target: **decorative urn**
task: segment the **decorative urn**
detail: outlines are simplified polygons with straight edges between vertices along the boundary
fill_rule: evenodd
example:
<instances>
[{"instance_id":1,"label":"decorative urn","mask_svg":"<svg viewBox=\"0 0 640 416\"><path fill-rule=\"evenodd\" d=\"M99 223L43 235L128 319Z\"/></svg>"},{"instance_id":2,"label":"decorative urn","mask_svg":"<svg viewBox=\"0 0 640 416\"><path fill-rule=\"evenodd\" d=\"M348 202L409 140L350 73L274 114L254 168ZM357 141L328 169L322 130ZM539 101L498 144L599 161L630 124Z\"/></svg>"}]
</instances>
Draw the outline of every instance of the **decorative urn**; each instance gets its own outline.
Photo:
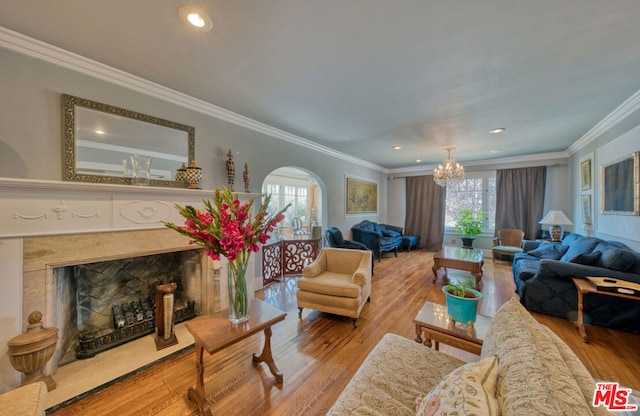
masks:
<instances>
[{"instance_id":1,"label":"decorative urn","mask_svg":"<svg viewBox=\"0 0 640 416\"><path fill-rule=\"evenodd\" d=\"M29 315L28 320L29 324L25 333L16 336L8 342L8 353L12 366L18 371L24 373L25 376L21 385L24 385L39 381L44 381L49 391L56 389L56 384L52 377L43 375L43 368L53 355L58 339L58 328L44 328L42 322L42 314L38 311L34 311Z\"/></svg>"}]
</instances>

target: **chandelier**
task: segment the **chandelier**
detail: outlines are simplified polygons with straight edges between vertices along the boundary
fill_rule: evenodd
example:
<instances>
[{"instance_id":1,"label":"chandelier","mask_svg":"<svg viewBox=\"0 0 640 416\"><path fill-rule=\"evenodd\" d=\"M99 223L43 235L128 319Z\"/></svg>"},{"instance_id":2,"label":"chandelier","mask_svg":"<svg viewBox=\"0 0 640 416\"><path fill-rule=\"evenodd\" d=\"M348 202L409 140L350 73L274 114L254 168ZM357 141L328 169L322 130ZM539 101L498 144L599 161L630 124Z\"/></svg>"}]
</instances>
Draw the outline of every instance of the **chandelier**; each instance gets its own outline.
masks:
<instances>
[{"instance_id":1,"label":"chandelier","mask_svg":"<svg viewBox=\"0 0 640 416\"><path fill-rule=\"evenodd\" d=\"M444 167L441 163L433 172L434 180L437 184L444 187L449 183L458 182L464 179L464 167L452 159L450 154L454 147L443 148L444 151L448 152L448 156L444 161Z\"/></svg>"}]
</instances>

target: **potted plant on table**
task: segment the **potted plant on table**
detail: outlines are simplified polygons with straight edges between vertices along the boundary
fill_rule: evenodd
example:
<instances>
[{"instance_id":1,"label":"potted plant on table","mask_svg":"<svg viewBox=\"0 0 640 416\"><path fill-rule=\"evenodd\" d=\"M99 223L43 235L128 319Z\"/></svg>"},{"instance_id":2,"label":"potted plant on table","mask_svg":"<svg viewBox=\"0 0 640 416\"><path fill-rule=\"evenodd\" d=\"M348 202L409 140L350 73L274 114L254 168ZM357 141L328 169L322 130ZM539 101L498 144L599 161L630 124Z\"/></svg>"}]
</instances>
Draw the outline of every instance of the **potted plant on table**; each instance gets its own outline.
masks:
<instances>
[{"instance_id":1,"label":"potted plant on table","mask_svg":"<svg viewBox=\"0 0 640 416\"><path fill-rule=\"evenodd\" d=\"M462 247L469 249L473 248L473 240L480 234L481 234L484 228L484 216L486 213L481 210L475 211L468 209L463 209L456 214L455 219L455 230L461 234L461 239L463 243Z\"/></svg>"},{"instance_id":2,"label":"potted plant on table","mask_svg":"<svg viewBox=\"0 0 640 416\"><path fill-rule=\"evenodd\" d=\"M482 297L482 293L474 289L475 285L475 278L458 281L457 283L451 283L442 287L445 294L448 313L451 320L455 322L466 323L472 328L477 316L477 309L479 301Z\"/></svg>"}]
</instances>

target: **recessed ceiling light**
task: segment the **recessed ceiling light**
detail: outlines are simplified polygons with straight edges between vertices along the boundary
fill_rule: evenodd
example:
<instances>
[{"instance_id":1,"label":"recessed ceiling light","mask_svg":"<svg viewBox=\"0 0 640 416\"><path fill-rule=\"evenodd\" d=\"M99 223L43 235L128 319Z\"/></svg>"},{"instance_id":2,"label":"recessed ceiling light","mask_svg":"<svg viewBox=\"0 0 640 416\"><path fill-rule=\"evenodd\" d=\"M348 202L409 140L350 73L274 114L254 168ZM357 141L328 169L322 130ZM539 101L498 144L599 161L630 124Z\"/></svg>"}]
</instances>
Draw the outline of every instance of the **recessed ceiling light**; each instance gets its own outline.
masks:
<instances>
[{"instance_id":1,"label":"recessed ceiling light","mask_svg":"<svg viewBox=\"0 0 640 416\"><path fill-rule=\"evenodd\" d=\"M201 31L210 31L212 27L212 22L209 16L203 11L193 6L186 5L179 8L179 15L181 18L192 26Z\"/></svg>"},{"instance_id":2,"label":"recessed ceiling light","mask_svg":"<svg viewBox=\"0 0 640 416\"><path fill-rule=\"evenodd\" d=\"M416 163L419 163L423 161L420 159L416 159Z\"/></svg>"},{"instance_id":3,"label":"recessed ceiling light","mask_svg":"<svg viewBox=\"0 0 640 416\"><path fill-rule=\"evenodd\" d=\"M498 134L503 132L507 129L506 128L501 128L503 127L499 128L495 128L491 130L490 131L491 134Z\"/></svg>"},{"instance_id":4,"label":"recessed ceiling light","mask_svg":"<svg viewBox=\"0 0 640 416\"><path fill-rule=\"evenodd\" d=\"M399 150L403 147L402 146L396 145L391 148L394 150Z\"/></svg>"},{"instance_id":5,"label":"recessed ceiling light","mask_svg":"<svg viewBox=\"0 0 640 416\"><path fill-rule=\"evenodd\" d=\"M94 134L95 133L99 135L104 135L107 133L104 131L99 129L95 129L97 130L94 130Z\"/></svg>"}]
</instances>

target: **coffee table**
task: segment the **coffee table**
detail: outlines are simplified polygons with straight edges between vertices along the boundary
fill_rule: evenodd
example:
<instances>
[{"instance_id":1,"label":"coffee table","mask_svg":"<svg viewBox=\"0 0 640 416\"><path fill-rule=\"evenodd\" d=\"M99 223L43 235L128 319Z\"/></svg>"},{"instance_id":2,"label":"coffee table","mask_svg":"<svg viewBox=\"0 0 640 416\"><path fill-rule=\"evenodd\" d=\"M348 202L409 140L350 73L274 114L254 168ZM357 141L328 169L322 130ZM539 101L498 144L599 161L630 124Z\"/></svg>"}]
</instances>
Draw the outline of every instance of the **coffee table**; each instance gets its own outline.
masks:
<instances>
[{"instance_id":1,"label":"coffee table","mask_svg":"<svg viewBox=\"0 0 640 416\"><path fill-rule=\"evenodd\" d=\"M440 268L444 268L444 276L447 276L447 268L469 271L476 281L476 288L479 284L483 274L482 267L484 263L483 258L483 251L475 249L466 249L457 247L445 246L434 254L433 260L434 262L432 269L434 277L432 282L436 283L438 276L437 272Z\"/></svg>"},{"instance_id":2,"label":"coffee table","mask_svg":"<svg viewBox=\"0 0 640 416\"><path fill-rule=\"evenodd\" d=\"M470 327L466 324L458 323L460 322L452 323L449 317L446 305L435 304L427 301L418 313L413 320L415 327L416 336L415 341L431 347L433 342L433 347L438 351L440 342L475 354L480 354L483 342L488 332L491 321L491 318L478 314L474 325Z\"/></svg>"},{"instance_id":3,"label":"coffee table","mask_svg":"<svg viewBox=\"0 0 640 416\"><path fill-rule=\"evenodd\" d=\"M285 319L286 313L260 300L256 299L250 302L249 321L236 325L232 324L228 318L228 310L217 313L196 318L186 323L186 327L194 337L195 341L196 367L197 372L196 381L196 387L188 387L188 397L197 404L202 415L211 416L212 403L207 400L204 388L204 375L203 352L207 351L210 355L263 330L266 337L261 355L254 354L252 361L256 363L265 362L278 383L283 383L283 375L277 368L273 359L270 341L272 333L271 326Z\"/></svg>"}]
</instances>

